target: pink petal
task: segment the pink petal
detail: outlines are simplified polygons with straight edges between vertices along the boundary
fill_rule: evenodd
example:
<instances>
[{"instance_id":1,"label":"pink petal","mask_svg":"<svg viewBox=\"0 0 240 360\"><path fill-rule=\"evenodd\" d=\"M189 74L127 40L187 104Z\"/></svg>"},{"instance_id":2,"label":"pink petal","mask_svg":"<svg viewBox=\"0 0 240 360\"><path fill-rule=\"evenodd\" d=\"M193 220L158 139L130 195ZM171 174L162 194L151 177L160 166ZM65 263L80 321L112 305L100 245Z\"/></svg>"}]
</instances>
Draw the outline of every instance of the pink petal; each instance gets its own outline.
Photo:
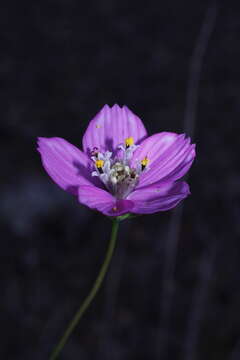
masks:
<instances>
[{"instance_id":1,"label":"pink petal","mask_svg":"<svg viewBox=\"0 0 240 360\"><path fill-rule=\"evenodd\" d=\"M106 104L102 109L94 118L90 123L83 137L83 148L86 153L89 153L95 146L101 151L115 151L120 143L124 143L125 139L129 137L133 137L136 144L145 138L147 134L146 130L141 120L125 106L121 108L116 104L111 108Z\"/></svg>"},{"instance_id":2,"label":"pink petal","mask_svg":"<svg viewBox=\"0 0 240 360\"><path fill-rule=\"evenodd\" d=\"M104 190L94 186L81 186L78 191L79 202L89 207L89 208L97 210L108 216L118 216L130 212L134 205L132 201L128 200L118 200L114 197L108 192Z\"/></svg>"},{"instance_id":3,"label":"pink petal","mask_svg":"<svg viewBox=\"0 0 240 360\"><path fill-rule=\"evenodd\" d=\"M154 185L147 186L133 192L127 197L134 202L134 206L131 212L134 213L154 213L160 211L165 211L173 208L182 200L187 197L190 193L188 183L179 181L172 183L161 183Z\"/></svg>"},{"instance_id":4,"label":"pink petal","mask_svg":"<svg viewBox=\"0 0 240 360\"><path fill-rule=\"evenodd\" d=\"M170 181L172 182L182 177L189 169L195 157L195 145L190 145L190 138L185 138L185 134L178 135L174 133L162 132L163 133L156 134L144 140L134 153L131 164L136 167L136 163L147 157L149 160L149 169L141 175L138 187L152 184L160 180L165 181Z\"/></svg>"},{"instance_id":5,"label":"pink petal","mask_svg":"<svg viewBox=\"0 0 240 360\"><path fill-rule=\"evenodd\" d=\"M39 137L38 140L38 151L40 152L43 165L46 171L53 181L59 185L63 189L77 196L77 189L79 185L86 185L93 184L94 179L92 178L90 169L89 168L89 160L87 156L81 151L73 145L69 143L65 140L61 138L53 137L55 138L43 138Z\"/></svg>"}]
</instances>

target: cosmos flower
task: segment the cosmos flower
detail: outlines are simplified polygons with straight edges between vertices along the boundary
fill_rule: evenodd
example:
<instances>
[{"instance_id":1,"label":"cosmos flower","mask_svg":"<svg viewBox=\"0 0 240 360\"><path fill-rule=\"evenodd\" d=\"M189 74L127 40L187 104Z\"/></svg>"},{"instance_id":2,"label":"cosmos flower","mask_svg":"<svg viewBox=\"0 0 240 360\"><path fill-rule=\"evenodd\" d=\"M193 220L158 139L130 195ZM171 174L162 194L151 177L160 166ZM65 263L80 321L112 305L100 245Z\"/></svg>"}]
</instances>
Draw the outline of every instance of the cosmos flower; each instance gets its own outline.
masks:
<instances>
[{"instance_id":1,"label":"cosmos flower","mask_svg":"<svg viewBox=\"0 0 240 360\"><path fill-rule=\"evenodd\" d=\"M105 105L99 113L91 120L83 137L83 151L61 138L38 138L38 151L40 152L43 166L53 181L63 189L78 197L79 202L108 216L118 216L129 213L138 214L154 213L171 209L190 194L188 183L180 180L190 168L195 156L195 147L185 135L168 132L160 132L147 138L147 132L141 120L125 106L121 108L117 104L112 107Z\"/></svg>"}]
</instances>

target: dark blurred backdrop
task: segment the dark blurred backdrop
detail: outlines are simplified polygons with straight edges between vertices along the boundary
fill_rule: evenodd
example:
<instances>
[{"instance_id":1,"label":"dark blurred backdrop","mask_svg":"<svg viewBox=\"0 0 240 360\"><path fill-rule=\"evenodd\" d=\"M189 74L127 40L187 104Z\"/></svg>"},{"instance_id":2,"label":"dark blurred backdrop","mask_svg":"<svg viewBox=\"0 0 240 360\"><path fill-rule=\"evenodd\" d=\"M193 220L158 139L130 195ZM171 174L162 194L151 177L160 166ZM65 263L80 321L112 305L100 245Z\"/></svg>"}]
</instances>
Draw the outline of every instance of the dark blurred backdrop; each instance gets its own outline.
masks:
<instances>
[{"instance_id":1,"label":"dark blurred backdrop","mask_svg":"<svg viewBox=\"0 0 240 360\"><path fill-rule=\"evenodd\" d=\"M116 253L103 288L66 346L60 358L64 360L143 360L147 359L178 360L240 360L240 354L240 221L239 121L240 109L240 56L239 45L240 15L238 2L178 1L119 1L109 0L80 2L80 0L34 1L22 0L2 4L0 14L1 31L0 54L1 89L1 194L0 209L1 235L0 358L6 360L45 360L94 281L104 256L110 233L111 223L108 219L78 204L74 198L57 187L43 170L36 148L36 136L63 137L78 146L89 121L105 103L126 105L143 120L150 134L165 130L177 132L185 131L193 137L197 145L197 157L188 179L193 195L174 211L139 217L122 224Z\"/></svg>"}]
</instances>

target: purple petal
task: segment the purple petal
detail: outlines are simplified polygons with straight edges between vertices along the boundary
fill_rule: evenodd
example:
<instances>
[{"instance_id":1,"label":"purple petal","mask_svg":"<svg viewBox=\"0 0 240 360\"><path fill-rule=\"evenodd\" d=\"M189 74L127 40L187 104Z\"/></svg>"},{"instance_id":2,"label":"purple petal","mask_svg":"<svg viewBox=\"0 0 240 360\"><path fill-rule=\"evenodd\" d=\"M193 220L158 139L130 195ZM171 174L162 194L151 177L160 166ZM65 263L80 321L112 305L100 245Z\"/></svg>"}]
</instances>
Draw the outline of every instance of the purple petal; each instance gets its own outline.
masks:
<instances>
[{"instance_id":1,"label":"purple petal","mask_svg":"<svg viewBox=\"0 0 240 360\"><path fill-rule=\"evenodd\" d=\"M128 200L118 200L114 197L108 192L104 190L94 186L80 186L78 193L79 202L89 207L89 208L97 210L108 216L118 216L130 212L134 205L132 201Z\"/></svg>"},{"instance_id":2,"label":"purple petal","mask_svg":"<svg viewBox=\"0 0 240 360\"><path fill-rule=\"evenodd\" d=\"M112 152L116 150L119 144L124 143L125 139L129 137L133 137L135 142L138 143L146 137L147 133L145 128L141 120L125 106L121 108L116 104L111 108L106 104L102 109L94 118L90 123L83 137L83 148L85 152L89 154L90 151L96 146L100 151L104 151L108 150Z\"/></svg>"},{"instance_id":3,"label":"purple petal","mask_svg":"<svg viewBox=\"0 0 240 360\"><path fill-rule=\"evenodd\" d=\"M92 178L90 169L89 168L89 160L87 156L81 151L73 145L69 143L65 140L61 138L53 137L55 138L43 138L39 137L38 140L38 150L41 155L42 163L46 171L55 183L56 183L63 189L77 196L77 189L79 185L86 185L93 184L94 179Z\"/></svg>"},{"instance_id":4,"label":"purple petal","mask_svg":"<svg viewBox=\"0 0 240 360\"><path fill-rule=\"evenodd\" d=\"M136 190L129 195L128 199L134 201L134 206L131 212L134 213L142 213L146 214L149 213L154 213L160 211L165 211L173 208L182 200L187 197L190 193L188 184L185 182L179 181L172 183L161 183L144 187L142 189Z\"/></svg>"},{"instance_id":5,"label":"purple petal","mask_svg":"<svg viewBox=\"0 0 240 360\"><path fill-rule=\"evenodd\" d=\"M182 177L189 169L195 157L195 145L190 145L190 138L185 138L185 134L178 135L174 133L162 132L163 133L156 134L144 140L134 153L131 164L136 167L136 163L147 157L149 160L149 169L141 175L138 187L149 185L159 181L159 180L172 182Z\"/></svg>"}]
</instances>

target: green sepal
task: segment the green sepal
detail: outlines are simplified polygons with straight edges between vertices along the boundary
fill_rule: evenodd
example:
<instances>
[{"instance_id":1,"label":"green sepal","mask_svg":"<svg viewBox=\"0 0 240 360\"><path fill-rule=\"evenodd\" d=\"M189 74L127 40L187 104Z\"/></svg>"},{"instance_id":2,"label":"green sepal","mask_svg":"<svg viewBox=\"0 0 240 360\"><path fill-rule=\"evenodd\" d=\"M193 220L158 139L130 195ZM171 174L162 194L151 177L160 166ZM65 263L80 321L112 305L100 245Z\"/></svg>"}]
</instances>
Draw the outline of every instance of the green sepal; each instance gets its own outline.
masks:
<instances>
[{"instance_id":1,"label":"green sepal","mask_svg":"<svg viewBox=\"0 0 240 360\"><path fill-rule=\"evenodd\" d=\"M119 222L124 221L124 220L134 218L139 216L141 215L129 213L126 214L112 218L112 217L109 218L113 220L114 219L115 219Z\"/></svg>"}]
</instances>

